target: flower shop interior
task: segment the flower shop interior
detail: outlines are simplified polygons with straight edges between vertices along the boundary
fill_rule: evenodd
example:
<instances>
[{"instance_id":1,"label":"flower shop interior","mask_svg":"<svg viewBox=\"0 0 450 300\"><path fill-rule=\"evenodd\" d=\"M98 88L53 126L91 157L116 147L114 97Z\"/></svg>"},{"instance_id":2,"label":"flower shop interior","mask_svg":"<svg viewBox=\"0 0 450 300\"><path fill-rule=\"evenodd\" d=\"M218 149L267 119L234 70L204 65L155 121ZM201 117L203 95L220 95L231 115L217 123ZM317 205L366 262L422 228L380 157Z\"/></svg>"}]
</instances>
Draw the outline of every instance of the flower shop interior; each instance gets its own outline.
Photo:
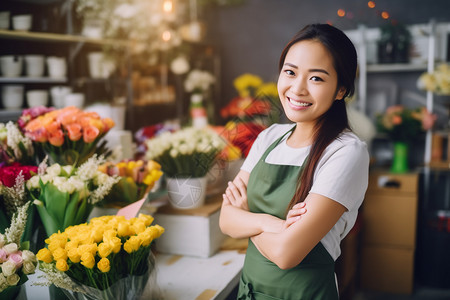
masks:
<instances>
[{"instance_id":1,"label":"flower shop interior","mask_svg":"<svg viewBox=\"0 0 450 300\"><path fill-rule=\"evenodd\" d=\"M358 66L355 95L346 102L351 129L367 144L370 156L369 185L355 225L341 243L342 252L335 264L340 299L357 300L392 299L450 299L450 14L449 0L319 0L315 1L243 0L1 0L0 9L0 299L235 299L248 243L246 239L233 239L223 234L218 226L223 192L239 170L259 132L274 123L287 123L277 93L278 61L283 47L296 32L309 23L329 23L343 30L357 48Z\"/></svg>"}]
</instances>

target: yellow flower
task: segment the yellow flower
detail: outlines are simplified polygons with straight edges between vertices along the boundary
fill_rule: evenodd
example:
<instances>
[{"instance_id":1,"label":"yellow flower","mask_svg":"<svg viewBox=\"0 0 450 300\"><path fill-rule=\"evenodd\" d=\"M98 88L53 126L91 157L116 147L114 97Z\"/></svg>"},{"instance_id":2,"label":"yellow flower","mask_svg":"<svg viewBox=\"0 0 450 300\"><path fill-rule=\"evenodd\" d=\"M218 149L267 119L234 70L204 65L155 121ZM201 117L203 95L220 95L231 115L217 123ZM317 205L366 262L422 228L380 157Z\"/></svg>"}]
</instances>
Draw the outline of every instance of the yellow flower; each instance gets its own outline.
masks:
<instances>
[{"instance_id":1,"label":"yellow flower","mask_svg":"<svg viewBox=\"0 0 450 300\"><path fill-rule=\"evenodd\" d=\"M101 272L105 273L110 271L110 261L106 258L101 258L99 262L97 263L97 267Z\"/></svg>"},{"instance_id":2,"label":"yellow flower","mask_svg":"<svg viewBox=\"0 0 450 300\"><path fill-rule=\"evenodd\" d=\"M102 258L108 257L111 253L113 249L112 248L111 244L103 242L98 245L98 255Z\"/></svg>"},{"instance_id":3,"label":"yellow flower","mask_svg":"<svg viewBox=\"0 0 450 300\"><path fill-rule=\"evenodd\" d=\"M118 236L123 237L125 237L131 235L132 233L129 226L128 222L121 222L117 224L119 225L118 226L117 231Z\"/></svg>"},{"instance_id":4,"label":"yellow flower","mask_svg":"<svg viewBox=\"0 0 450 300\"><path fill-rule=\"evenodd\" d=\"M134 234L138 234L142 232L146 229L146 225L145 225L144 221L140 220L136 220L131 227L132 230Z\"/></svg>"},{"instance_id":5,"label":"yellow flower","mask_svg":"<svg viewBox=\"0 0 450 300\"><path fill-rule=\"evenodd\" d=\"M59 242L57 241L50 241L49 245L48 243L48 248L52 253L58 249L62 247L61 246Z\"/></svg>"},{"instance_id":6,"label":"yellow flower","mask_svg":"<svg viewBox=\"0 0 450 300\"><path fill-rule=\"evenodd\" d=\"M112 252L114 253L118 253L120 251L122 243L120 238L117 237L113 237L109 239L105 239L104 242L106 242L110 244L112 248Z\"/></svg>"},{"instance_id":7,"label":"yellow flower","mask_svg":"<svg viewBox=\"0 0 450 300\"><path fill-rule=\"evenodd\" d=\"M150 215L140 213L138 216L138 219L144 221L144 223L147 227L148 226L153 222L154 218Z\"/></svg>"},{"instance_id":8,"label":"yellow flower","mask_svg":"<svg viewBox=\"0 0 450 300\"><path fill-rule=\"evenodd\" d=\"M251 96L250 94L250 90L253 89L258 89L263 83L263 81L259 76L247 73L245 73L236 78L233 82L234 86L238 92L241 98L242 97L247 97Z\"/></svg>"},{"instance_id":9,"label":"yellow flower","mask_svg":"<svg viewBox=\"0 0 450 300\"><path fill-rule=\"evenodd\" d=\"M142 241L141 244L143 247L147 247L153 240L153 236L151 235L149 231L145 230L147 231L141 232L143 233L138 234L138 236L141 240Z\"/></svg>"},{"instance_id":10,"label":"yellow flower","mask_svg":"<svg viewBox=\"0 0 450 300\"><path fill-rule=\"evenodd\" d=\"M87 252L93 254L91 255L95 255L97 252L97 245L96 243L92 243L92 244L79 245L78 249L79 253L82 253Z\"/></svg>"},{"instance_id":11,"label":"yellow flower","mask_svg":"<svg viewBox=\"0 0 450 300\"><path fill-rule=\"evenodd\" d=\"M113 229L109 229L111 230L106 230L103 234L103 240L107 240L112 238L117 237L117 231Z\"/></svg>"},{"instance_id":12,"label":"yellow flower","mask_svg":"<svg viewBox=\"0 0 450 300\"><path fill-rule=\"evenodd\" d=\"M65 250L68 251L74 248L77 248L79 244L79 241L74 240L70 240L72 241L67 242L65 246Z\"/></svg>"},{"instance_id":13,"label":"yellow flower","mask_svg":"<svg viewBox=\"0 0 450 300\"><path fill-rule=\"evenodd\" d=\"M91 252L84 252L81 256L81 264L83 265L87 268L91 269L94 267L95 263L95 259Z\"/></svg>"},{"instance_id":14,"label":"yellow flower","mask_svg":"<svg viewBox=\"0 0 450 300\"><path fill-rule=\"evenodd\" d=\"M279 97L278 96L278 91L277 86L275 83L271 82L261 85L259 88L256 92L256 96L258 97L262 97L265 96L271 98Z\"/></svg>"},{"instance_id":15,"label":"yellow flower","mask_svg":"<svg viewBox=\"0 0 450 300\"><path fill-rule=\"evenodd\" d=\"M93 240L93 242L97 243L103 240L103 235L104 231L102 226L93 226L91 230L91 235L90 235Z\"/></svg>"},{"instance_id":16,"label":"yellow flower","mask_svg":"<svg viewBox=\"0 0 450 300\"><path fill-rule=\"evenodd\" d=\"M72 248L68 250L67 253L68 258L74 263L79 263L81 258L81 256L78 250L78 248Z\"/></svg>"},{"instance_id":17,"label":"yellow flower","mask_svg":"<svg viewBox=\"0 0 450 300\"><path fill-rule=\"evenodd\" d=\"M60 271L64 272L68 270L69 268L69 267L66 260L62 259L58 259L56 263L56 268Z\"/></svg>"},{"instance_id":18,"label":"yellow flower","mask_svg":"<svg viewBox=\"0 0 450 300\"><path fill-rule=\"evenodd\" d=\"M54 260L58 261L59 260L67 260L67 252L66 250L62 248L59 248L52 252L52 253Z\"/></svg>"},{"instance_id":19,"label":"yellow flower","mask_svg":"<svg viewBox=\"0 0 450 300\"><path fill-rule=\"evenodd\" d=\"M51 244L55 246L55 248L57 244L60 247L64 248L68 238L67 234L65 232L61 233L60 232L52 234L47 240L46 238L45 242L50 245Z\"/></svg>"},{"instance_id":20,"label":"yellow flower","mask_svg":"<svg viewBox=\"0 0 450 300\"><path fill-rule=\"evenodd\" d=\"M138 236L131 236L124 244L124 250L129 254L138 250L141 245L142 241Z\"/></svg>"},{"instance_id":21,"label":"yellow flower","mask_svg":"<svg viewBox=\"0 0 450 300\"><path fill-rule=\"evenodd\" d=\"M53 260L52 254L51 254L50 250L46 248L41 248L36 255L37 259L46 263L51 263Z\"/></svg>"}]
</instances>

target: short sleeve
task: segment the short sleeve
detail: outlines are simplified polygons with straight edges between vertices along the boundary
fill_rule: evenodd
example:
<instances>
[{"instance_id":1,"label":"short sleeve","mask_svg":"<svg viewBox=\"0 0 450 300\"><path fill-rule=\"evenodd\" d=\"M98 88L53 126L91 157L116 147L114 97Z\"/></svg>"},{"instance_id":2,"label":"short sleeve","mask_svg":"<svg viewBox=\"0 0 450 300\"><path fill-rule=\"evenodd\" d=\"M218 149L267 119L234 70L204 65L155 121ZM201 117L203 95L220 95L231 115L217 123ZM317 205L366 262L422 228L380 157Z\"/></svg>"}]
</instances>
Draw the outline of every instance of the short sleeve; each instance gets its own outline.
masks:
<instances>
[{"instance_id":1,"label":"short sleeve","mask_svg":"<svg viewBox=\"0 0 450 300\"><path fill-rule=\"evenodd\" d=\"M362 203L368 184L369 162L369 156L366 144L358 140L351 141L353 142L343 144L335 140L335 144L342 144L338 147L327 148L322 158L317 167L311 193L316 193L332 199L346 207L349 211L357 209Z\"/></svg>"},{"instance_id":2,"label":"short sleeve","mask_svg":"<svg viewBox=\"0 0 450 300\"><path fill-rule=\"evenodd\" d=\"M267 148L275 141L292 128L296 124L274 124L259 133L259 134L255 140L241 168L241 169L250 173L263 155Z\"/></svg>"}]
</instances>

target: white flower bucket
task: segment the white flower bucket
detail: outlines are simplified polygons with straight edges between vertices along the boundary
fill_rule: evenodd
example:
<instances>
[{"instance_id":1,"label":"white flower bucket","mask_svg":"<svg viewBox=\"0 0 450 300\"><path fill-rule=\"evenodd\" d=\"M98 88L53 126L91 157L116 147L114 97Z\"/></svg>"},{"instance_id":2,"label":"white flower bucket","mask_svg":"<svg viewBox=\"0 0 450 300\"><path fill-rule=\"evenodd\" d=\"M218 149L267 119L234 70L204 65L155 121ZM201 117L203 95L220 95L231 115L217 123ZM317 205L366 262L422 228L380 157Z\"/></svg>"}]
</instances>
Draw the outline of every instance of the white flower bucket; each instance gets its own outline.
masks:
<instances>
[{"instance_id":1,"label":"white flower bucket","mask_svg":"<svg viewBox=\"0 0 450 300\"><path fill-rule=\"evenodd\" d=\"M167 187L169 199L170 204L175 208L180 209L190 209L199 207L204 205L205 201L207 181L206 175L205 177L195 178L185 178L181 177L171 178L167 178Z\"/></svg>"}]
</instances>

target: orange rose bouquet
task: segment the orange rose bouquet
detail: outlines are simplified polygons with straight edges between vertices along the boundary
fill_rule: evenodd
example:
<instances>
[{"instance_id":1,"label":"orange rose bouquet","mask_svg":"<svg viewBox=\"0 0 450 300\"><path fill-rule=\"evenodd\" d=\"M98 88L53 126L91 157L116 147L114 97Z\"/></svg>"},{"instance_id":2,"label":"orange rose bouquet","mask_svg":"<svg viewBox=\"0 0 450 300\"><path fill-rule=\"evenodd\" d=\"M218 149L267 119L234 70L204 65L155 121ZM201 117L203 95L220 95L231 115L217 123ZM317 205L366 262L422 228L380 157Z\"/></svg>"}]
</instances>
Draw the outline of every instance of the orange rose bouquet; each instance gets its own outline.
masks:
<instances>
[{"instance_id":1,"label":"orange rose bouquet","mask_svg":"<svg viewBox=\"0 0 450 300\"><path fill-rule=\"evenodd\" d=\"M89 299L139 299L142 294L151 274L155 271L155 261L151 249L152 242L164 233L164 228L158 225L151 225L154 217L140 213L139 216L128 220L121 216L105 216L91 219L89 223L67 227L64 232L55 233L45 240L47 246L39 251L36 256L39 261L39 269L43 271L48 284L53 284L62 289L69 297L74 298L78 295L84 295Z\"/></svg>"},{"instance_id":2,"label":"orange rose bouquet","mask_svg":"<svg viewBox=\"0 0 450 300\"><path fill-rule=\"evenodd\" d=\"M58 163L64 165L73 165L77 166L83 163L95 153L107 155L108 151L105 146L107 141L99 142L114 125L114 121L109 118L101 118L96 112L86 112L75 107L71 106L62 109L49 111L37 116L30 114L22 115L19 123L26 136L32 140L36 146L40 146L45 153L49 156L51 163Z\"/></svg>"}]
</instances>

